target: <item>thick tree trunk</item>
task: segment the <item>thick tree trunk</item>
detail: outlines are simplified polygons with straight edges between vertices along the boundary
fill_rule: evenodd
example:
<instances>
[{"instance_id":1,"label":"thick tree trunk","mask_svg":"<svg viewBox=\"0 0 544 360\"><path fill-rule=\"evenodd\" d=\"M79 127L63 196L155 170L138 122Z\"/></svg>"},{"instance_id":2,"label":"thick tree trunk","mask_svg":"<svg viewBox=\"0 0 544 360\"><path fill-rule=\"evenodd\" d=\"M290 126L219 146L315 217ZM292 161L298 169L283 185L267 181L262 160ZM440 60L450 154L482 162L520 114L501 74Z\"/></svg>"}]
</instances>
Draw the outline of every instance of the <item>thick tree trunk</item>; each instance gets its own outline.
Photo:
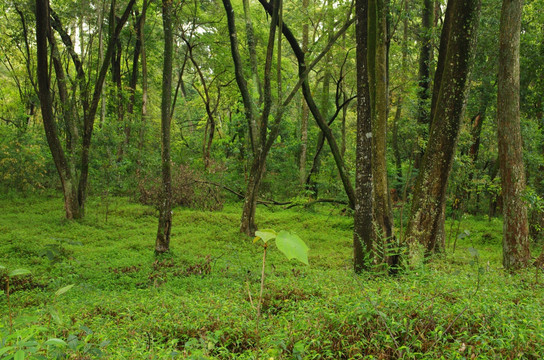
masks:
<instances>
[{"instance_id":1,"label":"thick tree trunk","mask_svg":"<svg viewBox=\"0 0 544 360\"><path fill-rule=\"evenodd\" d=\"M442 32L438 65L435 77L431 110L432 122L429 141L422 162L416 184L413 199L411 216L407 231L407 238L411 245L420 242L427 253L439 251L444 248L444 228L446 189L455 151L459 130L463 115L467 89L467 82L474 51L476 32L479 16L480 0L449 0L446 12L446 19Z\"/></svg>"},{"instance_id":2,"label":"thick tree trunk","mask_svg":"<svg viewBox=\"0 0 544 360\"><path fill-rule=\"evenodd\" d=\"M386 138L388 111L388 93L387 44L387 9L383 0L369 0L369 33L368 48L369 82L372 124L372 173L374 202L373 206L376 236L380 238L383 245L381 249L383 260L388 261L385 256L387 244L393 235L393 227L387 175L386 148Z\"/></svg>"},{"instance_id":3,"label":"thick tree trunk","mask_svg":"<svg viewBox=\"0 0 544 360\"><path fill-rule=\"evenodd\" d=\"M368 0L356 0L356 7L357 77L357 133L356 166L355 206L354 223L354 271L359 272L366 268L369 263L365 261L373 259L375 236L373 224L372 166L372 142L371 138L372 128L367 61L367 42Z\"/></svg>"},{"instance_id":4,"label":"thick tree trunk","mask_svg":"<svg viewBox=\"0 0 544 360\"><path fill-rule=\"evenodd\" d=\"M507 269L513 269L524 268L529 264L530 254L528 230L527 207L522 197L525 189L525 172L522 153L522 144L520 124L520 106L519 102L520 80L520 65L519 60L522 0L503 0L501 13L499 43L499 63L497 109L499 154L503 204L504 223L503 228L503 266Z\"/></svg>"},{"instance_id":5,"label":"thick tree trunk","mask_svg":"<svg viewBox=\"0 0 544 360\"><path fill-rule=\"evenodd\" d=\"M164 253L169 251L170 236L172 221L172 195L171 172L170 149L170 137L171 121L170 112L172 92L172 68L173 46L172 11L172 0L163 0L162 5L163 28L164 34L163 74L162 87L161 116L161 145L162 183L159 204L159 218L155 249L156 254Z\"/></svg>"}]
</instances>

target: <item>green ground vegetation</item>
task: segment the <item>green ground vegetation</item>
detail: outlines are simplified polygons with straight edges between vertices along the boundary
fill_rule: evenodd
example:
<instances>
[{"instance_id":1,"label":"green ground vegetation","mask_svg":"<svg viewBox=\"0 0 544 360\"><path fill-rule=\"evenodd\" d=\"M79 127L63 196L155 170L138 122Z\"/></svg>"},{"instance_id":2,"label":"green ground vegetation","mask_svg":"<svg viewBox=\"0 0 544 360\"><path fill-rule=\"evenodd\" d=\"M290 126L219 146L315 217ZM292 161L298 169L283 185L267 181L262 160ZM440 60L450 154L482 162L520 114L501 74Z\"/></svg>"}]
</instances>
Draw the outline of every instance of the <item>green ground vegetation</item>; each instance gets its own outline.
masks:
<instances>
[{"instance_id":1,"label":"green ground vegetation","mask_svg":"<svg viewBox=\"0 0 544 360\"><path fill-rule=\"evenodd\" d=\"M286 229L300 236L309 245L309 267L294 260L288 261L275 247L267 254L266 277L261 316L257 327L256 311L261 277L262 247L238 232L239 204L228 204L220 211L214 212L175 208L170 256L156 258L153 251L156 228L156 209L119 197L110 199L107 209L99 196L90 199L86 218L78 222L65 220L60 197L41 195L29 197L16 196L0 200L0 259L3 293L0 299L0 359L56 358L81 359L357 359L420 358L539 359L544 357L544 286L536 282L534 269L512 274L505 272L501 265L501 222L497 219L465 217L459 226L453 224L451 237L457 237L456 252L452 253L453 239L449 240L448 254L410 267L394 277L376 271L357 276L352 271L352 218L333 206L286 209L264 207L258 211L258 223L263 228ZM14 269L28 269L32 274L10 277L10 307L7 301L7 274Z\"/></svg>"}]
</instances>

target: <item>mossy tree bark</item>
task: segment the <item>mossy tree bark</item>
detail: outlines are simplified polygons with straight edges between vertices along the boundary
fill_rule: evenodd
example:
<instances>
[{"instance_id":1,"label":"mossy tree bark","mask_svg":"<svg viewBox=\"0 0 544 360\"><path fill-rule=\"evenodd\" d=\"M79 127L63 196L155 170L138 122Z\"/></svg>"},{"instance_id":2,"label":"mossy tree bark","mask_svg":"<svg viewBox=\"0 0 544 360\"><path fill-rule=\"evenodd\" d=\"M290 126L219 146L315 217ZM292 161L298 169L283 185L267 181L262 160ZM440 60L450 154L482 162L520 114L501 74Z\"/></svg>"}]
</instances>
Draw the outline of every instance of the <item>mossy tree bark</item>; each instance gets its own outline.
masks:
<instances>
[{"instance_id":1,"label":"mossy tree bark","mask_svg":"<svg viewBox=\"0 0 544 360\"><path fill-rule=\"evenodd\" d=\"M431 116L432 122L429 141L423 157L414 192L411 216L407 231L407 239L411 245L418 243L422 244L427 253L441 251L444 247L444 229L446 190L455 152L460 126L463 117L467 88L467 83L474 51L477 25L479 20L480 0L450 0L447 6L445 22L442 30L439 57L435 76L431 108Z\"/></svg>"},{"instance_id":2,"label":"mossy tree bark","mask_svg":"<svg viewBox=\"0 0 544 360\"><path fill-rule=\"evenodd\" d=\"M357 137L356 160L355 208L354 221L354 272L360 272L368 266L367 259L372 259L375 238L373 225L372 164L372 142L371 138L372 128L367 61L367 42L368 0L356 0L356 11L357 73Z\"/></svg>"},{"instance_id":3,"label":"mossy tree bark","mask_svg":"<svg viewBox=\"0 0 544 360\"><path fill-rule=\"evenodd\" d=\"M172 221L172 190L170 148L171 115L172 81L173 34L172 23L172 0L162 0L162 11L164 38L163 69L161 111L161 154L162 176L162 183L159 201L159 214L158 229L156 238L155 253L159 254L164 253L169 251L170 237Z\"/></svg>"},{"instance_id":4,"label":"mossy tree bark","mask_svg":"<svg viewBox=\"0 0 544 360\"><path fill-rule=\"evenodd\" d=\"M372 130L370 135L372 142L373 213L375 225L376 239L380 243L375 245L380 252L381 261L389 262L385 255L386 248L393 235L393 228L390 198L387 175L386 148L386 138L389 101L388 86L388 39L387 22L388 8L383 0L368 0L368 45L367 49L371 115L372 121Z\"/></svg>"},{"instance_id":5,"label":"mossy tree bark","mask_svg":"<svg viewBox=\"0 0 544 360\"><path fill-rule=\"evenodd\" d=\"M499 41L499 61L497 107L499 156L503 202L503 266L507 269L513 269L524 268L529 264L530 254L528 230L527 207L522 197L525 189L525 171L523 162L520 120L520 64L519 59L522 4L521 0L503 0L501 13Z\"/></svg>"}]
</instances>

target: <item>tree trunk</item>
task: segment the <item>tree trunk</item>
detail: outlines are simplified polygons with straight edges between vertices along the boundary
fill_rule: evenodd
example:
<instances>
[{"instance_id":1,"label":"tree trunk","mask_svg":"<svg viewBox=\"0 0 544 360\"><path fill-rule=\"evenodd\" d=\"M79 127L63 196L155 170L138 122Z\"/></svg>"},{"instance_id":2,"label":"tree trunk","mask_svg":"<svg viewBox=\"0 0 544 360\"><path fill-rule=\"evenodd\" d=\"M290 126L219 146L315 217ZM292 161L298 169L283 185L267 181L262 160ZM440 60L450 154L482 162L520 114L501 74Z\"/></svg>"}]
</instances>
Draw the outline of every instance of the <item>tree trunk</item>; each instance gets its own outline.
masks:
<instances>
[{"instance_id":1,"label":"tree trunk","mask_svg":"<svg viewBox=\"0 0 544 360\"><path fill-rule=\"evenodd\" d=\"M77 188L75 184L74 174L70 170L70 166L69 161L66 157L61 144L59 140L55 121L52 108L52 104L50 92L50 82L49 75L47 41L51 30L49 23L49 0L36 0L36 25L37 47L37 72L40 102L45 133L48 144L56 167L61 181L63 191L66 219L76 219L81 217L80 209L77 196Z\"/></svg>"},{"instance_id":2,"label":"tree trunk","mask_svg":"<svg viewBox=\"0 0 544 360\"><path fill-rule=\"evenodd\" d=\"M258 192L264 171L265 160L259 157L254 159L250 171L247 188L245 196L240 229L240 232L244 233L250 236L254 236L257 226L255 222L255 218L257 203Z\"/></svg>"},{"instance_id":3,"label":"tree trunk","mask_svg":"<svg viewBox=\"0 0 544 360\"><path fill-rule=\"evenodd\" d=\"M436 252L444 249L444 215L447 183L454 157L460 125L462 120L467 90L467 82L473 57L477 26L479 19L480 0L449 0L446 12L446 17L441 36L439 59L435 76L431 109L432 122L429 141L422 162L416 183L413 199L411 216L407 231L407 239L412 246L418 242L424 247L426 253Z\"/></svg>"},{"instance_id":4,"label":"tree trunk","mask_svg":"<svg viewBox=\"0 0 544 360\"><path fill-rule=\"evenodd\" d=\"M147 55L145 43L144 28L146 17L146 13L147 5L149 5L149 1L145 1L141 20L141 24L140 24L142 28L139 34L140 38L141 46L141 56L142 78L142 100L141 119L139 133L138 150L141 154L144 144L147 115L148 87ZM140 170L142 165L140 156L137 161L138 165L138 171Z\"/></svg>"},{"instance_id":5,"label":"tree trunk","mask_svg":"<svg viewBox=\"0 0 544 360\"><path fill-rule=\"evenodd\" d=\"M373 224L372 166L372 142L371 138L372 128L367 61L367 42L368 0L356 0L356 16L357 68L357 133L356 166L355 206L354 223L354 270L359 273L370 264L365 260L373 260L373 248L375 240Z\"/></svg>"},{"instance_id":6,"label":"tree trunk","mask_svg":"<svg viewBox=\"0 0 544 360\"><path fill-rule=\"evenodd\" d=\"M172 68L173 46L172 11L172 0L162 0L162 7L163 26L164 36L164 50L162 91L161 110L161 144L162 184L159 201L159 218L155 249L156 254L164 253L169 251L170 236L172 221L172 195L171 172L170 149L170 137L171 121L170 112L172 92Z\"/></svg>"},{"instance_id":7,"label":"tree trunk","mask_svg":"<svg viewBox=\"0 0 544 360\"><path fill-rule=\"evenodd\" d=\"M127 109L128 116L125 120L124 127L124 141L119 145L118 154L118 161L122 160L123 155L130 143L132 124L134 120L134 109L136 101L136 95L135 97L139 74L139 62L142 49L142 33L144 29L145 14L146 12L148 3L144 1L141 15L136 10L136 21L134 26L135 34L135 43L133 55L132 68L129 86L129 99Z\"/></svg>"},{"instance_id":8,"label":"tree trunk","mask_svg":"<svg viewBox=\"0 0 544 360\"><path fill-rule=\"evenodd\" d=\"M432 48L433 30L434 4L432 0L423 0L422 17L422 21L419 38L421 46L419 56L418 93L417 91L418 99L417 117L418 127L418 138L424 141L418 143L416 150L414 166L416 169L420 169L421 162L425 149L421 145L427 138L431 120L429 114L429 104L431 84L431 74Z\"/></svg>"},{"instance_id":9,"label":"tree trunk","mask_svg":"<svg viewBox=\"0 0 544 360\"><path fill-rule=\"evenodd\" d=\"M388 261L385 256L387 244L393 235L393 228L389 190L388 187L386 153L386 138L388 111L388 93L387 44L387 14L388 10L383 0L369 0L369 10L368 57L369 83L371 106L372 128L372 173L374 202L373 206L376 236L380 238L383 244L382 252L383 260Z\"/></svg>"},{"instance_id":10,"label":"tree trunk","mask_svg":"<svg viewBox=\"0 0 544 360\"><path fill-rule=\"evenodd\" d=\"M306 166L307 156L308 134L308 128L309 108L304 99L302 99L301 132L301 149L299 163L299 174L300 184L303 185L306 179ZM302 31L302 50L305 54L308 50L309 27L308 23L309 19L307 12L308 10L309 0L303 0L303 5L304 19Z\"/></svg>"},{"instance_id":11,"label":"tree trunk","mask_svg":"<svg viewBox=\"0 0 544 360\"><path fill-rule=\"evenodd\" d=\"M520 64L519 59L522 4L521 0L503 0L501 13L499 41L499 62L497 108L499 156L503 202L503 266L507 269L515 269L527 267L530 257L528 230L527 207L522 197L525 190L525 172L522 153L522 144L520 124Z\"/></svg>"}]
</instances>

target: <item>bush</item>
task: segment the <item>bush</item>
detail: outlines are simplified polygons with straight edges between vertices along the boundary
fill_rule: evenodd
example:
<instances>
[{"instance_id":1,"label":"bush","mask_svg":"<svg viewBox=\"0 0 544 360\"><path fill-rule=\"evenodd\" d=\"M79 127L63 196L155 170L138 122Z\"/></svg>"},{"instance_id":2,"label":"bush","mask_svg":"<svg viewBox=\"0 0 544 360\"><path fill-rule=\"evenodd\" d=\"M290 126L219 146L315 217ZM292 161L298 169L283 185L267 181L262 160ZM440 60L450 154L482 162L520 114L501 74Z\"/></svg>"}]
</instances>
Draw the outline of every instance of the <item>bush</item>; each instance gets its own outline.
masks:
<instances>
[{"instance_id":1,"label":"bush","mask_svg":"<svg viewBox=\"0 0 544 360\"><path fill-rule=\"evenodd\" d=\"M172 204L175 206L183 206L193 208L213 211L223 209L224 199L220 190L214 185L204 180L203 176L196 171L183 164L172 166ZM138 192L137 194L139 202L143 204L157 206L160 193L161 182L161 178L159 174L151 174L147 173L140 176L138 180Z\"/></svg>"}]
</instances>

